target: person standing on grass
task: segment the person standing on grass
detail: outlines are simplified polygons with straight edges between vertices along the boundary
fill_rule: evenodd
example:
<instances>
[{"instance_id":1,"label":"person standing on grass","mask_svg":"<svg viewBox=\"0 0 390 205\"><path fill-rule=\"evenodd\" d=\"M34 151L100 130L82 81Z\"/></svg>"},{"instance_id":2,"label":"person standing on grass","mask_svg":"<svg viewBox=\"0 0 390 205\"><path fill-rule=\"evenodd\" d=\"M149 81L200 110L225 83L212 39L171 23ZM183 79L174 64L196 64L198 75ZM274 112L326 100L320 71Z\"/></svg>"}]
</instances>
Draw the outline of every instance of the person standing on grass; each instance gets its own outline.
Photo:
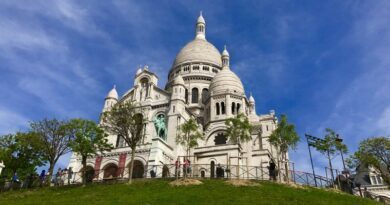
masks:
<instances>
[{"instance_id":1,"label":"person standing on grass","mask_svg":"<svg viewBox=\"0 0 390 205\"><path fill-rule=\"evenodd\" d=\"M45 170L42 170L39 177L39 185L42 186L44 182L46 173L45 174Z\"/></svg>"},{"instance_id":2,"label":"person standing on grass","mask_svg":"<svg viewBox=\"0 0 390 205\"><path fill-rule=\"evenodd\" d=\"M68 181L68 185L72 184L71 183L71 179L73 174L72 167L69 167L67 177Z\"/></svg>"}]
</instances>

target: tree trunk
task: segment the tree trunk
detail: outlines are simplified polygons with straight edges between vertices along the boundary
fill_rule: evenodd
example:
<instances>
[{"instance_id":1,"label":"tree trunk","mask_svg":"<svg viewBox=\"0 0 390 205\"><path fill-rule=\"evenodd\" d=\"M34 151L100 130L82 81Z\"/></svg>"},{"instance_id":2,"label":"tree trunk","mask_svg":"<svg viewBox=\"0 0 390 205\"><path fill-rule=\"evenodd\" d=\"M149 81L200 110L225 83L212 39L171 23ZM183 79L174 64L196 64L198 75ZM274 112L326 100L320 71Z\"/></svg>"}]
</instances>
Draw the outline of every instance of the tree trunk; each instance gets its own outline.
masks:
<instances>
[{"instance_id":1,"label":"tree trunk","mask_svg":"<svg viewBox=\"0 0 390 205\"><path fill-rule=\"evenodd\" d=\"M335 181L334 177L332 165L331 160L330 154L328 149L327 153L329 162L329 165L331 173L332 180L332 184L334 184L334 179Z\"/></svg>"},{"instance_id":2,"label":"tree trunk","mask_svg":"<svg viewBox=\"0 0 390 205\"><path fill-rule=\"evenodd\" d=\"M83 165L82 172L82 183L84 188L86 185L86 180L87 182L86 175L86 169L87 165L86 164L87 158L84 156L82 156L82 167Z\"/></svg>"},{"instance_id":3,"label":"tree trunk","mask_svg":"<svg viewBox=\"0 0 390 205\"><path fill-rule=\"evenodd\" d=\"M285 168L286 178L288 184L290 180L289 179L289 174L288 163L286 153L284 153L283 156L284 156Z\"/></svg>"},{"instance_id":4,"label":"tree trunk","mask_svg":"<svg viewBox=\"0 0 390 205\"><path fill-rule=\"evenodd\" d=\"M136 147L134 147L136 146L132 147L131 158L129 174L129 180L128 184L131 184L132 182L133 173L134 163L135 153Z\"/></svg>"},{"instance_id":5,"label":"tree trunk","mask_svg":"<svg viewBox=\"0 0 390 205\"><path fill-rule=\"evenodd\" d=\"M54 172L54 164L53 162L49 162L48 176L46 180L46 185L50 186L52 178L53 174L54 176L53 170Z\"/></svg>"}]
</instances>

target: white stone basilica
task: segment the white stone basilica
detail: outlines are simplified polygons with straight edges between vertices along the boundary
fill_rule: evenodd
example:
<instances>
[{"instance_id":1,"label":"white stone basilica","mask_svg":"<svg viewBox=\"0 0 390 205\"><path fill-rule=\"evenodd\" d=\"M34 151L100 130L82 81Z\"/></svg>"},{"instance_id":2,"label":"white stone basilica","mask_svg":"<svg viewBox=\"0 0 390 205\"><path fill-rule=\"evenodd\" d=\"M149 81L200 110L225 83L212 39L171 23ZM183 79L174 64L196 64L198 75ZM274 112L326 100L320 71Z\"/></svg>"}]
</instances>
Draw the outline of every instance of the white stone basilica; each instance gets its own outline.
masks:
<instances>
[{"instance_id":1,"label":"white stone basilica","mask_svg":"<svg viewBox=\"0 0 390 205\"><path fill-rule=\"evenodd\" d=\"M110 91L105 99L103 112L109 110L113 105L127 101L131 101L142 109L146 121L144 129L144 136L136 151L134 177L150 177L148 168L155 167L172 166L178 158L185 155L184 149L175 141L179 126L190 118L195 118L201 128L205 139L199 142L199 146L191 150L191 163L198 166L193 168L194 174L210 177L215 175L215 165L220 164L225 166L234 165L261 166L266 167L272 159L276 158L276 149L269 144L267 138L276 127L277 121L274 111L261 115L256 115L255 102L253 96L247 97L241 80L231 69L229 59L229 54L225 46L222 53L212 44L206 40L206 23L202 15L197 18L195 38L182 48L177 55L169 72L167 84L164 89L158 87L158 77L146 66L137 70L134 80L134 86L119 98L115 87ZM95 178L105 178L128 173L123 171L129 168L130 160L130 149L121 138L115 135L110 135L109 140L115 147L111 152L88 159L88 169L95 172ZM240 145L228 142L224 133L226 129L225 120L233 117L239 113L245 114L254 128L252 134L252 140ZM73 154L69 166L76 172L81 170L80 158ZM155 120L164 120L167 129L157 132L155 125Z\"/></svg>"}]
</instances>

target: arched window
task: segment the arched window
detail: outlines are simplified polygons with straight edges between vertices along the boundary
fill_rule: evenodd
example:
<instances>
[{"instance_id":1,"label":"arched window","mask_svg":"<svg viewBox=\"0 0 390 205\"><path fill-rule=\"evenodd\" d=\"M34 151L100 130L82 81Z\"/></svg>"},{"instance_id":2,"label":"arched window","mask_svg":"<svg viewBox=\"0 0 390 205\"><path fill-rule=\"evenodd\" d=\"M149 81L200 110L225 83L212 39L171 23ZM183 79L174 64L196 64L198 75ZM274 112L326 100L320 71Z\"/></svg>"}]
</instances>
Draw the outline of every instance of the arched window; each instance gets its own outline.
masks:
<instances>
[{"instance_id":1,"label":"arched window","mask_svg":"<svg viewBox=\"0 0 390 205\"><path fill-rule=\"evenodd\" d=\"M203 101L204 103L207 98L208 94L208 90L209 89L205 88L203 89L202 90L202 103Z\"/></svg>"},{"instance_id":2,"label":"arched window","mask_svg":"<svg viewBox=\"0 0 390 205\"><path fill-rule=\"evenodd\" d=\"M235 114L235 102L233 102L232 105L231 110L232 114Z\"/></svg>"},{"instance_id":3,"label":"arched window","mask_svg":"<svg viewBox=\"0 0 390 205\"><path fill-rule=\"evenodd\" d=\"M117 136L116 147L119 148L127 146L126 145L126 143L124 139L121 135L119 135Z\"/></svg>"},{"instance_id":4,"label":"arched window","mask_svg":"<svg viewBox=\"0 0 390 205\"><path fill-rule=\"evenodd\" d=\"M220 113L220 108L219 103L216 103L216 115L219 115Z\"/></svg>"},{"instance_id":5,"label":"arched window","mask_svg":"<svg viewBox=\"0 0 390 205\"><path fill-rule=\"evenodd\" d=\"M188 89L185 89L185 103L188 104Z\"/></svg>"},{"instance_id":6,"label":"arched window","mask_svg":"<svg viewBox=\"0 0 390 205\"><path fill-rule=\"evenodd\" d=\"M216 146L217 145L226 144L227 140L227 137L222 133L220 133L216 135L214 141Z\"/></svg>"},{"instance_id":7,"label":"arched window","mask_svg":"<svg viewBox=\"0 0 390 205\"><path fill-rule=\"evenodd\" d=\"M223 102L221 102L221 114L225 114L225 103Z\"/></svg>"},{"instance_id":8,"label":"arched window","mask_svg":"<svg viewBox=\"0 0 390 205\"><path fill-rule=\"evenodd\" d=\"M237 103L237 115L239 113L240 109L240 103Z\"/></svg>"},{"instance_id":9,"label":"arched window","mask_svg":"<svg viewBox=\"0 0 390 205\"><path fill-rule=\"evenodd\" d=\"M199 93L198 88L193 88L192 91L192 103L198 103Z\"/></svg>"}]
</instances>

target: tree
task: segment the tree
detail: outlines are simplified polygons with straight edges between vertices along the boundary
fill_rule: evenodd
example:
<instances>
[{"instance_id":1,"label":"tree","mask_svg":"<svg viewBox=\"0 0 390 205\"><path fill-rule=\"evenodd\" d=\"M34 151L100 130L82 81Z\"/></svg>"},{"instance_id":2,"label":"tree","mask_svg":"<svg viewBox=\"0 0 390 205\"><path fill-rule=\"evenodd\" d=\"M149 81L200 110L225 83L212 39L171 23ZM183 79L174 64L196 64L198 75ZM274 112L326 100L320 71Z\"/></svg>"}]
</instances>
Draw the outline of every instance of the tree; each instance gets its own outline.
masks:
<instances>
[{"instance_id":1,"label":"tree","mask_svg":"<svg viewBox=\"0 0 390 205\"><path fill-rule=\"evenodd\" d=\"M9 179L15 171L22 179L28 175L36 172L36 167L43 165L42 153L41 148L37 142L37 134L29 132L27 133L17 132L19 133L5 135L0 137L0 161L3 161L5 168L2 173L2 175Z\"/></svg>"},{"instance_id":2,"label":"tree","mask_svg":"<svg viewBox=\"0 0 390 205\"><path fill-rule=\"evenodd\" d=\"M135 107L130 101L118 103L113 106L110 110L103 113L101 126L107 131L111 133L117 134L119 136L123 137L124 141L130 146L131 150L131 156L129 184L131 184L132 180L134 161L136 149L137 146L141 141L143 137L142 131L144 126L144 119L140 108Z\"/></svg>"},{"instance_id":3,"label":"tree","mask_svg":"<svg viewBox=\"0 0 390 205\"><path fill-rule=\"evenodd\" d=\"M241 147L241 142L246 142L252 139L251 138L252 127L250 124L248 118L243 114L241 113L234 117L235 118L230 118L225 121L225 125L227 126L226 133L228 140L235 144L237 144Z\"/></svg>"},{"instance_id":4,"label":"tree","mask_svg":"<svg viewBox=\"0 0 390 205\"><path fill-rule=\"evenodd\" d=\"M325 130L327 134L325 136L323 140L316 141L314 145L315 149L326 156L327 157L329 162L329 166L331 173L332 180L334 181L334 177L332 165L332 161L333 155L337 152L335 151L340 151L344 153L348 152L347 146L339 141L338 138L338 134L333 130L329 128L326 128Z\"/></svg>"},{"instance_id":5,"label":"tree","mask_svg":"<svg viewBox=\"0 0 390 205\"><path fill-rule=\"evenodd\" d=\"M383 179L390 185L390 137L374 137L370 138L364 140L360 142L358 150L347 160L348 164L350 168L356 168L361 165L368 165L372 166L381 173Z\"/></svg>"},{"instance_id":6,"label":"tree","mask_svg":"<svg viewBox=\"0 0 390 205\"><path fill-rule=\"evenodd\" d=\"M95 155L102 152L111 150L113 147L108 141L106 137L107 136L102 129L98 127L94 121L87 120L81 119L72 119L67 125L67 129L72 137L72 141L70 141L69 145L73 152L78 154L81 158L83 169L82 167L83 184L85 187L86 183L86 178L87 158Z\"/></svg>"},{"instance_id":7,"label":"tree","mask_svg":"<svg viewBox=\"0 0 390 205\"><path fill-rule=\"evenodd\" d=\"M189 157L190 153L190 149L198 146L198 140L203 139L204 139L203 134L199 131L199 127L197 123L194 119L191 118L180 126L178 129L179 131L178 135L176 137L176 142L181 145L185 147L187 157ZM183 175L186 176L186 175L187 174Z\"/></svg>"},{"instance_id":8,"label":"tree","mask_svg":"<svg viewBox=\"0 0 390 205\"><path fill-rule=\"evenodd\" d=\"M286 174L287 181L289 182L289 174L287 156L288 150L291 149L295 150L298 142L299 142L300 138L298 134L296 133L294 125L288 123L286 115L281 115L281 119L278 125L277 129L274 130L270 136L269 139L270 144L276 147L277 148L278 162L279 160L279 156L281 156L281 161L285 162L284 163Z\"/></svg>"},{"instance_id":9,"label":"tree","mask_svg":"<svg viewBox=\"0 0 390 205\"><path fill-rule=\"evenodd\" d=\"M47 179L47 183L49 184L51 180L53 173L54 167L60 157L66 153L70 152L69 143L71 138L66 130L66 121L60 121L56 119L43 119L42 121L32 122L30 123L31 131L38 135L38 139L37 140L42 148L43 156L44 160L49 163L49 175Z\"/></svg>"}]
</instances>

